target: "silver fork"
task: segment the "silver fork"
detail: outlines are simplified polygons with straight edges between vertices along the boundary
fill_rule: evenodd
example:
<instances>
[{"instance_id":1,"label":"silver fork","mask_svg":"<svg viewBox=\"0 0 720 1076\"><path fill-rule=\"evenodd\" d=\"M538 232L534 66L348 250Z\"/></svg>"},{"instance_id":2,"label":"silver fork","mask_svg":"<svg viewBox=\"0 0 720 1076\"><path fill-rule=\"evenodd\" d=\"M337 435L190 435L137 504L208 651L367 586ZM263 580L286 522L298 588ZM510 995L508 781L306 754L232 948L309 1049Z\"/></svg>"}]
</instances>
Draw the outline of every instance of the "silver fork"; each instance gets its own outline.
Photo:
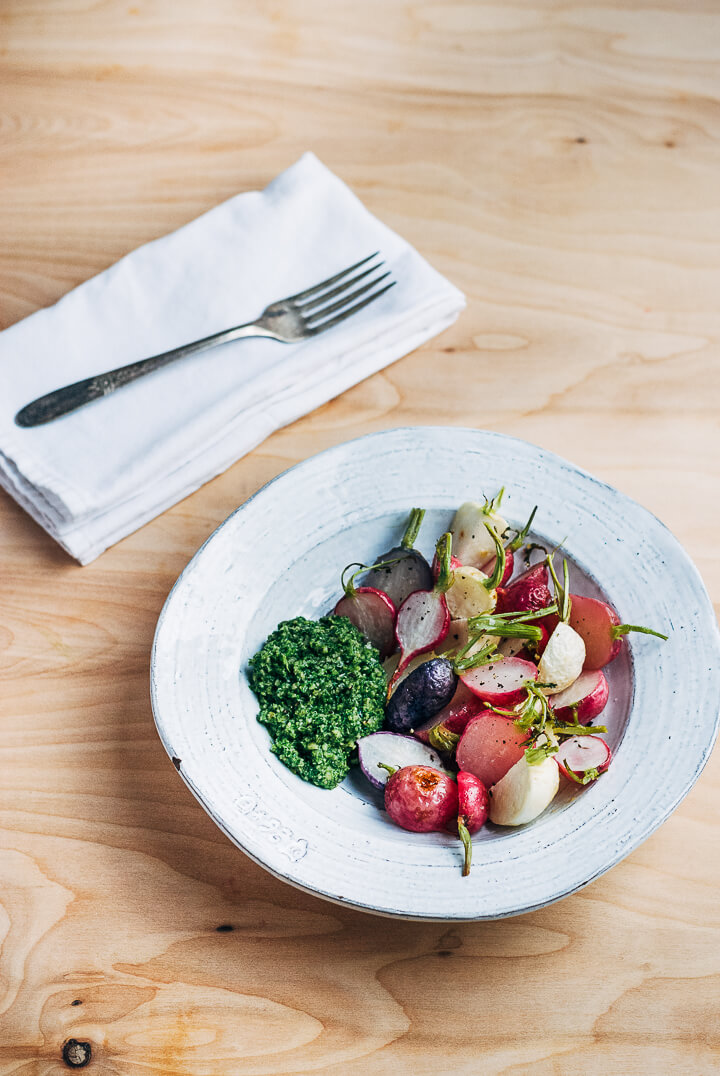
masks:
<instances>
[{"instance_id":1,"label":"silver fork","mask_svg":"<svg viewBox=\"0 0 720 1076\"><path fill-rule=\"evenodd\" d=\"M293 343L309 338L332 328L370 304L394 286L395 280L373 290L390 276L390 272L375 275L385 262L373 262L380 252L376 252L323 281L287 298L271 303L255 321L220 332L168 351L77 382L51 392L29 403L16 414L15 423L21 427L35 427L66 414L174 361L230 341L248 337L266 337L285 343ZM361 268L353 277L348 276Z\"/></svg>"}]
</instances>

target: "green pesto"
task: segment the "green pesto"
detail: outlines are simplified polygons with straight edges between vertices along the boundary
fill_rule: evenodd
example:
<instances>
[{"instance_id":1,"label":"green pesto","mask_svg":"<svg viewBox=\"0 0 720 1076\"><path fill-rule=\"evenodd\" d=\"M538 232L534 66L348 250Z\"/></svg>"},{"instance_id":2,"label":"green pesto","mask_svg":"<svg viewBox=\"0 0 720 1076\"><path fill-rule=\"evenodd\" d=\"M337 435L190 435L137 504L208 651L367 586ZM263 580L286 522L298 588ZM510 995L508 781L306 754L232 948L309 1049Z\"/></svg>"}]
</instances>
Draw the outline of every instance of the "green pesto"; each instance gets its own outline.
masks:
<instances>
[{"instance_id":1,"label":"green pesto","mask_svg":"<svg viewBox=\"0 0 720 1076\"><path fill-rule=\"evenodd\" d=\"M358 739L379 729L383 723L386 688L386 677L377 651L347 618L326 616L317 621L299 617L281 623L249 663L250 684L260 703L259 721L267 726L273 741L272 750L282 762L303 779L324 788L334 788L349 772L351 755Z\"/></svg>"}]
</instances>

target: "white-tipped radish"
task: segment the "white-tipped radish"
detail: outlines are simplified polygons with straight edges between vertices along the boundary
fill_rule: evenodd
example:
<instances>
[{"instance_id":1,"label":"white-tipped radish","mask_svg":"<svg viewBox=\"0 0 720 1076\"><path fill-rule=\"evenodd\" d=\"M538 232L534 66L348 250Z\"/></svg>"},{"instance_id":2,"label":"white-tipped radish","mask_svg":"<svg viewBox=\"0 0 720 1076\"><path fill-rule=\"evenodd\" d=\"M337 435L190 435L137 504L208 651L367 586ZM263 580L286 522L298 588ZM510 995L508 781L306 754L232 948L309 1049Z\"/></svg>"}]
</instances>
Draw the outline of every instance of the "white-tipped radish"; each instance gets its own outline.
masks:
<instances>
[{"instance_id":1,"label":"white-tipped radish","mask_svg":"<svg viewBox=\"0 0 720 1076\"><path fill-rule=\"evenodd\" d=\"M495 607L496 597L496 590L487 588L489 577L479 569L465 566L453 570L454 580L453 584L446 593L446 598L452 619L465 619L492 611Z\"/></svg>"},{"instance_id":2,"label":"white-tipped radish","mask_svg":"<svg viewBox=\"0 0 720 1076\"><path fill-rule=\"evenodd\" d=\"M390 776L390 772L383 768L382 764L398 769L408 766L425 765L441 769L443 765L439 755L434 749L413 737L386 731L380 731L359 739L357 744L360 767L364 775L375 788L382 789Z\"/></svg>"},{"instance_id":3,"label":"white-tipped radish","mask_svg":"<svg viewBox=\"0 0 720 1076\"><path fill-rule=\"evenodd\" d=\"M534 663L514 657L495 660L489 663L461 673L459 678L471 692L483 700L496 706L505 707L513 705L526 697L525 685L528 681L533 682L538 679L538 670Z\"/></svg>"},{"instance_id":4,"label":"white-tipped radish","mask_svg":"<svg viewBox=\"0 0 720 1076\"><path fill-rule=\"evenodd\" d=\"M582 671L585 658L585 645L582 638L567 624L561 620L554 629L544 650L538 666L538 677L541 683L551 685L544 689L548 695L558 693L571 685L578 677Z\"/></svg>"},{"instance_id":5,"label":"white-tipped radish","mask_svg":"<svg viewBox=\"0 0 720 1076\"><path fill-rule=\"evenodd\" d=\"M524 755L490 790L490 820L496 824L506 826L518 826L532 821L544 811L553 799L559 789L559 769L552 755L531 766Z\"/></svg>"},{"instance_id":6,"label":"white-tipped radish","mask_svg":"<svg viewBox=\"0 0 720 1076\"><path fill-rule=\"evenodd\" d=\"M562 742L556 754L552 756L563 775L575 783L586 784L594 780L609 767L612 756L609 746L598 735L571 736Z\"/></svg>"},{"instance_id":7,"label":"white-tipped radish","mask_svg":"<svg viewBox=\"0 0 720 1076\"><path fill-rule=\"evenodd\" d=\"M456 512L450 529L453 537L453 552L463 565L474 567L480 567L489 561L495 553L496 549L487 529L488 524L500 538L508 525L496 510L495 506L499 498L481 505L474 502L467 502L460 506Z\"/></svg>"},{"instance_id":8,"label":"white-tipped radish","mask_svg":"<svg viewBox=\"0 0 720 1076\"><path fill-rule=\"evenodd\" d=\"M586 724L601 713L607 702L609 695L609 684L602 670L586 670L568 687L562 691L551 696L550 700L555 717L563 721L572 721L575 714L580 724Z\"/></svg>"}]
</instances>

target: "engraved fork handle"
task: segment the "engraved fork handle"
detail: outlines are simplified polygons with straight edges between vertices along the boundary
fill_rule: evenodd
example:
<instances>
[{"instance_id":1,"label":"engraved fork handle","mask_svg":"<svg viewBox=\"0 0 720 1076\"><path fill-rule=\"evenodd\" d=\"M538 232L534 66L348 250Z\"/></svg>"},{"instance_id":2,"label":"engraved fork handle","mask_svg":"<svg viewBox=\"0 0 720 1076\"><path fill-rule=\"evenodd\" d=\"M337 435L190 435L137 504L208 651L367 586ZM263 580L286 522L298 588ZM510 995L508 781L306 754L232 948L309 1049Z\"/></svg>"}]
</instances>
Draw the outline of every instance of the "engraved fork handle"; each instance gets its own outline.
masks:
<instances>
[{"instance_id":1,"label":"engraved fork handle","mask_svg":"<svg viewBox=\"0 0 720 1076\"><path fill-rule=\"evenodd\" d=\"M53 391L29 403L18 412L14 419L17 425L25 428L41 425L77 409L87 403L107 395L145 375L184 357L236 339L259 336L275 338L275 334L258 321L232 328L206 337L160 354L122 366L111 371L82 380Z\"/></svg>"}]
</instances>

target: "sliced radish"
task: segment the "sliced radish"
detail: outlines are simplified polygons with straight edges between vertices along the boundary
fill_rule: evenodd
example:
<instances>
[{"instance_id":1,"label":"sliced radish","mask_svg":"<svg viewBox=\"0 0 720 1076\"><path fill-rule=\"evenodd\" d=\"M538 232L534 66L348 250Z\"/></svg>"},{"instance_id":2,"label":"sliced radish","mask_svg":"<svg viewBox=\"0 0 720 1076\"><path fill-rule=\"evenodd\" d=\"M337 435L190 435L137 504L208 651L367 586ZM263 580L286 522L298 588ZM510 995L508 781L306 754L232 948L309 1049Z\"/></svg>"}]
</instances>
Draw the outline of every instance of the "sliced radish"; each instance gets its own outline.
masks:
<instances>
[{"instance_id":1,"label":"sliced radish","mask_svg":"<svg viewBox=\"0 0 720 1076\"><path fill-rule=\"evenodd\" d=\"M589 783L609 767L612 755L608 744L597 735L572 736L562 742L557 752L552 757L565 777L577 783L584 784Z\"/></svg>"},{"instance_id":2,"label":"sliced radish","mask_svg":"<svg viewBox=\"0 0 720 1076\"><path fill-rule=\"evenodd\" d=\"M477 716L470 720L457 746L456 760L459 767L475 775L488 787L496 783L523 757L525 744L528 737L527 731L518 729L513 720L485 709Z\"/></svg>"},{"instance_id":3,"label":"sliced radish","mask_svg":"<svg viewBox=\"0 0 720 1076\"><path fill-rule=\"evenodd\" d=\"M567 624L561 621L557 625L550 638L539 661L538 676L541 682L551 686L545 687L546 694L558 693L571 685L578 677L582 671L585 658L585 646L582 638Z\"/></svg>"},{"instance_id":4,"label":"sliced radish","mask_svg":"<svg viewBox=\"0 0 720 1076\"><path fill-rule=\"evenodd\" d=\"M339 600L334 609L334 615L347 617L379 651L381 660L389 656L396 648L395 631L396 610L391 600L384 592L370 587L353 587L352 591L346 594Z\"/></svg>"},{"instance_id":5,"label":"sliced radish","mask_svg":"<svg viewBox=\"0 0 720 1076\"><path fill-rule=\"evenodd\" d=\"M601 670L588 670L581 673L569 687L554 695L550 699L554 715L564 721L572 721L575 714L580 724L587 724L603 710L609 697L609 687L607 679Z\"/></svg>"},{"instance_id":6,"label":"sliced radish","mask_svg":"<svg viewBox=\"0 0 720 1076\"><path fill-rule=\"evenodd\" d=\"M463 566L453 571L454 582L447 592L446 597L448 607L452 619L466 619L494 610L496 590L488 588L489 577L481 570L473 567Z\"/></svg>"},{"instance_id":7,"label":"sliced radish","mask_svg":"<svg viewBox=\"0 0 720 1076\"><path fill-rule=\"evenodd\" d=\"M425 765L443 769L439 754L432 748L413 737L386 731L381 731L359 739L357 744L360 767L364 775L375 788L382 789L390 776L388 769L383 769L381 763L397 769L414 765Z\"/></svg>"},{"instance_id":8,"label":"sliced radish","mask_svg":"<svg viewBox=\"0 0 720 1076\"><path fill-rule=\"evenodd\" d=\"M643 626L622 624L616 611L608 604L600 600L578 595L571 595L571 605L569 623L583 639L586 647L585 668L590 669L602 668L616 657L621 649L624 635L631 632L653 635L666 641L667 636Z\"/></svg>"},{"instance_id":9,"label":"sliced radish","mask_svg":"<svg viewBox=\"0 0 720 1076\"><path fill-rule=\"evenodd\" d=\"M531 662L516 658L503 658L461 673L460 677L463 683L477 696L485 701L497 706L507 707L522 700L526 696L525 685L528 681L534 682L538 677L538 668Z\"/></svg>"},{"instance_id":10,"label":"sliced radish","mask_svg":"<svg viewBox=\"0 0 720 1076\"><path fill-rule=\"evenodd\" d=\"M393 681L398 677L413 658L430 650L444 639L448 632L451 620L444 594L434 591L418 591L408 596L398 611L395 627L395 636L401 652L400 660Z\"/></svg>"}]
</instances>

